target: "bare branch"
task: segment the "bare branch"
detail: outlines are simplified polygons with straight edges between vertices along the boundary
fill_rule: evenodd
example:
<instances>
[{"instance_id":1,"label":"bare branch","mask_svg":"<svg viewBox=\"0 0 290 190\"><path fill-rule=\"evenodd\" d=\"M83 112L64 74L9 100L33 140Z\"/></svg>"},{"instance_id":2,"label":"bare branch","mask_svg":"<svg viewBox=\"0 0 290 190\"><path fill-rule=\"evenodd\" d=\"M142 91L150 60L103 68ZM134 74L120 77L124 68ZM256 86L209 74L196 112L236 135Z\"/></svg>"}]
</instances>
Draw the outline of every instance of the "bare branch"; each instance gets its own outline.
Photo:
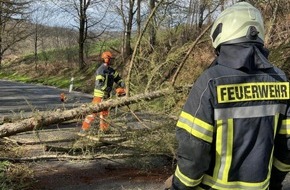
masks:
<instances>
[{"instance_id":1,"label":"bare branch","mask_svg":"<svg viewBox=\"0 0 290 190\"><path fill-rule=\"evenodd\" d=\"M180 71L184 65L190 54L191 53L198 42L205 34L212 26L214 24L211 24L207 26L203 31L196 39L192 44L191 46L184 57L176 71L173 77L171 82L172 86L174 86L176 81L176 79Z\"/></svg>"}]
</instances>

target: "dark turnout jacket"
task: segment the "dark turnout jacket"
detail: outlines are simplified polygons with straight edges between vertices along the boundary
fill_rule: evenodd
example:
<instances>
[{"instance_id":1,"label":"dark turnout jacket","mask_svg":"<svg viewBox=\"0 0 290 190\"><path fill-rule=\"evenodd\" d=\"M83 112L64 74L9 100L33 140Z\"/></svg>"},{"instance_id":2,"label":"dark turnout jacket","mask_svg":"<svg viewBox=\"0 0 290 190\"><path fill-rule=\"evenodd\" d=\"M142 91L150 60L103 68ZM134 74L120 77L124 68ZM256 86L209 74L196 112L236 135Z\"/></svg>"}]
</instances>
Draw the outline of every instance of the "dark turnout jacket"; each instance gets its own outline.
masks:
<instances>
[{"instance_id":1,"label":"dark turnout jacket","mask_svg":"<svg viewBox=\"0 0 290 190\"><path fill-rule=\"evenodd\" d=\"M284 73L279 69L268 62L267 57L267 51L259 44L240 44L238 45L222 45L218 56L214 62L197 80L193 86L177 123L176 137L178 142L177 159L177 165L173 180L172 189L248 189L262 190L267 189L270 184L270 189L281 189L281 183L290 169L290 134L289 83Z\"/></svg>"},{"instance_id":2,"label":"dark turnout jacket","mask_svg":"<svg viewBox=\"0 0 290 190\"><path fill-rule=\"evenodd\" d=\"M113 88L114 83L115 83L120 87L125 88L125 84L117 71L108 65L103 63L96 71L95 76L95 83L94 96L104 98L104 99L109 98L111 92Z\"/></svg>"}]
</instances>

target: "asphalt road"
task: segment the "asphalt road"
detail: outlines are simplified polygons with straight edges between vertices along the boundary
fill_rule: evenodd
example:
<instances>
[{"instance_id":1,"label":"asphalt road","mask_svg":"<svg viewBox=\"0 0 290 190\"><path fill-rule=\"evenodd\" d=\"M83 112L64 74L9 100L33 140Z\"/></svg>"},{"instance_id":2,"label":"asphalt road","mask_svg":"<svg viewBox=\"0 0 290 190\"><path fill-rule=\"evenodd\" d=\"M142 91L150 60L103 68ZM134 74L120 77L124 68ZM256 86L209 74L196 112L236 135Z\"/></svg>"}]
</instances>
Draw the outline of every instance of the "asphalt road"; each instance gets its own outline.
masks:
<instances>
[{"instance_id":1,"label":"asphalt road","mask_svg":"<svg viewBox=\"0 0 290 190\"><path fill-rule=\"evenodd\" d=\"M68 90L52 87L40 85L30 84L0 80L0 118L4 116L11 115L18 115L16 114L28 115L38 110L41 111L48 111L53 110L59 108L63 108L68 109L73 108L79 106L84 103L89 103L92 99L92 95L76 92L73 91L69 94ZM60 94L64 92L68 99L64 105L60 100Z\"/></svg>"}]
</instances>

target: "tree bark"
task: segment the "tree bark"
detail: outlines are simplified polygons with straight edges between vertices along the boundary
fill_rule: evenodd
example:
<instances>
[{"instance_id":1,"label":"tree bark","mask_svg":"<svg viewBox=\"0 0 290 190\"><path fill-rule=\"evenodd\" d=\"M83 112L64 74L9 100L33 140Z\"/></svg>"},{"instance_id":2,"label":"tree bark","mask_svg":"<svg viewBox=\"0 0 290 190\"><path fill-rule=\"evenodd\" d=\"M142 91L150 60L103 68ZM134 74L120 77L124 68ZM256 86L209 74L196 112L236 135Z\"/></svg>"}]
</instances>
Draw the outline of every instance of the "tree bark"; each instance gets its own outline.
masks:
<instances>
[{"instance_id":1,"label":"tree bark","mask_svg":"<svg viewBox=\"0 0 290 190\"><path fill-rule=\"evenodd\" d=\"M125 27L125 41L124 54L125 60L132 54L131 41L132 30L133 22L133 18L135 13L134 8L135 0L129 2L128 18L127 25Z\"/></svg>"},{"instance_id":2,"label":"tree bark","mask_svg":"<svg viewBox=\"0 0 290 190\"><path fill-rule=\"evenodd\" d=\"M79 41L78 39L79 46L79 69L81 70L85 67L84 54L84 46L86 39L87 23L87 19L86 12L89 5L90 1L79 0Z\"/></svg>"},{"instance_id":3,"label":"tree bark","mask_svg":"<svg viewBox=\"0 0 290 190\"><path fill-rule=\"evenodd\" d=\"M170 94L175 93L182 92L185 88L169 88L160 90L149 93L141 94L130 97L126 97L118 99L113 99L100 103L96 105L90 104L84 104L84 106L68 110L60 110L52 112L39 112L34 114L36 116L12 123L5 123L0 126L0 137L6 137L14 135L18 133L35 130L41 127L44 127L53 124L61 123L67 121L80 117L80 116L89 114L94 112L98 112L105 109L123 106L139 102L143 100L150 100ZM190 86L187 86L186 89Z\"/></svg>"},{"instance_id":4,"label":"tree bark","mask_svg":"<svg viewBox=\"0 0 290 190\"><path fill-rule=\"evenodd\" d=\"M156 44L156 37L155 20L154 15L149 24L149 35L150 51L153 52L154 50L154 48ZM155 5L155 0L150 0L149 6L150 12L154 11Z\"/></svg>"},{"instance_id":5,"label":"tree bark","mask_svg":"<svg viewBox=\"0 0 290 190\"><path fill-rule=\"evenodd\" d=\"M15 163L28 162L42 161L61 160L88 160L107 159L119 159L131 157L136 157L136 154L126 153L120 153L118 154L109 154L103 155L105 154L99 154L86 156L82 155L78 156L68 155L67 154L63 155L51 154L53 155L45 155L30 157L15 158L5 157L0 157L0 161L7 161ZM139 154L140 157L153 156L166 156L171 157L163 153L146 153L144 154Z\"/></svg>"}]
</instances>

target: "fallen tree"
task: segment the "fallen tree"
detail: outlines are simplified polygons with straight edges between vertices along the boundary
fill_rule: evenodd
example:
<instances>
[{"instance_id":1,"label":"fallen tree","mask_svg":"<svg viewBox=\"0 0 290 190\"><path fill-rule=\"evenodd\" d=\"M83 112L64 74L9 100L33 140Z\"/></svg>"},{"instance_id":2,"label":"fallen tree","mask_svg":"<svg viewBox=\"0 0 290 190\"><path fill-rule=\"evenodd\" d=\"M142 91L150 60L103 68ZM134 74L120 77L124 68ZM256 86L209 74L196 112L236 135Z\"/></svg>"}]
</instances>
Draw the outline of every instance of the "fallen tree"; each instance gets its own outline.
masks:
<instances>
[{"instance_id":1,"label":"fallen tree","mask_svg":"<svg viewBox=\"0 0 290 190\"><path fill-rule=\"evenodd\" d=\"M35 130L42 128L49 125L60 123L74 119L79 117L85 115L95 112L98 112L105 109L123 106L128 105L142 101L147 101L151 100L167 95L174 93L178 93L188 89L190 86L185 87L169 88L148 93L140 94L130 97L126 97L118 99L112 99L103 102L96 105L90 104L85 104L80 107L68 110L59 110L47 112L36 112L32 117L11 123L5 123L0 126L0 137L6 137L14 135L18 133Z\"/></svg>"},{"instance_id":2,"label":"fallen tree","mask_svg":"<svg viewBox=\"0 0 290 190\"><path fill-rule=\"evenodd\" d=\"M155 153L148 153L136 155L137 154L127 153L120 153L118 154L105 154L85 155L79 155L77 156L65 154L59 155L61 154L56 154L44 155L29 157L17 157L13 158L9 157L0 157L0 161L7 161L15 163L28 162L45 161L49 161L56 160L54 161L63 160L89 160L106 159L110 160L115 159L119 159L139 156L143 158L146 157L158 157L162 156L170 158L172 158L171 156L166 154L160 153L159 154Z\"/></svg>"}]
</instances>

